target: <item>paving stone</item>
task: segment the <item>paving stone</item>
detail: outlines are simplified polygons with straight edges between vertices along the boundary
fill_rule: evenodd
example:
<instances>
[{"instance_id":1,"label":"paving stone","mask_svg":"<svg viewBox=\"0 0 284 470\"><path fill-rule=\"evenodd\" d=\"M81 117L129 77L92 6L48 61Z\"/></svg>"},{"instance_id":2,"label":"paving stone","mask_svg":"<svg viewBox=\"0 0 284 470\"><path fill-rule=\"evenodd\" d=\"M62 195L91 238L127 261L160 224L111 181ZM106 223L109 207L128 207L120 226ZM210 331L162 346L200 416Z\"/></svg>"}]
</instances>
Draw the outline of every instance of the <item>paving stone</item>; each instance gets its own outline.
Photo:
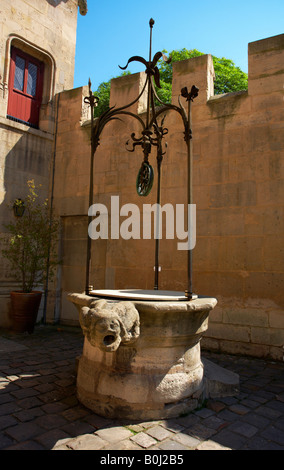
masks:
<instances>
[{"instance_id":1,"label":"paving stone","mask_svg":"<svg viewBox=\"0 0 284 470\"><path fill-rule=\"evenodd\" d=\"M0 396L0 408L1 406L1 405L13 402L15 401L15 398L10 395L11 394L6 393L1 395ZM0 415L1 417L1 413Z\"/></svg>"},{"instance_id":2,"label":"paving stone","mask_svg":"<svg viewBox=\"0 0 284 470\"><path fill-rule=\"evenodd\" d=\"M10 375L9 377L9 375L5 378L9 381L12 382L18 380L19 380L19 376L15 375Z\"/></svg>"},{"instance_id":3,"label":"paving stone","mask_svg":"<svg viewBox=\"0 0 284 470\"><path fill-rule=\"evenodd\" d=\"M43 412L52 414L56 413L60 413L64 411L68 408L68 405L62 402L55 402L53 403L49 403L41 406L41 408L43 411Z\"/></svg>"},{"instance_id":4,"label":"paving stone","mask_svg":"<svg viewBox=\"0 0 284 470\"><path fill-rule=\"evenodd\" d=\"M277 419L282 415L282 413L278 411L268 407L269 406L265 406L261 405L263 406L258 407L256 411L259 414L267 418L272 420Z\"/></svg>"},{"instance_id":5,"label":"paving stone","mask_svg":"<svg viewBox=\"0 0 284 470\"><path fill-rule=\"evenodd\" d=\"M172 434L171 432L159 425L157 426L155 426L147 430L147 434L159 441L161 441L167 438L171 438Z\"/></svg>"},{"instance_id":6,"label":"paving stone","mask_svg":"<svg viewBox=\"0 0 284 470\"><path fill-rule=\"evenodd\" d=\"M84 421L85 421L95 427L93 428L99 429L108 427L112 427L113 421L113 420L108 419L95 414L90 414L84 417Z\"/></svg>"},{"instance_id":7,"label":"paving stone","mask_svg":"<svg viewBox=\"0 0 284 470\"><path fill-rule=\"evenodd\" d=\"M81 435L86 434L91 434L95 432L96 430L93 426L86 422L78 421L74 421L76 422L69 423L62 426L60 428L68 434L75 437L79 434Z\"/></svg>"},{"instance_id":8,"label":"paving stone","mask_svg":"<svg viewBox=\"0 0 284 470\"><path fill-rule=\"evenodd\" d=\"M238 403L238 399L235 397L221 397L223 398L219 398L219 401L223 402L224 404L229 406L232 405L236 404Z\"/></svg>"},{"instance_id":9,"label":"paving stone","mask_svg":"<svg viewBox=\"0 0 284 470\"><path fill-rule=\"evenodd\" d=\"M241 450L259 450L263 451L268 450L284 450L284 446L280 446L274 442L272 442L260 436L256 436L251 439L247 440L243 447L242 446Z\"/></svg>"},{"instance_id":10,"label":"paving stone","mask_svg":"<svg viewBox=\"0 0 284 470\"><path fill-rule=\"evenodd\" d=\"M43 384L39 384L36 386L35 387L36 390L42 393L45 393L50 391L54 389L54 385L49 383L45 383Z\"/></svg>"},{"instance_id":11,"label":"paving stone","mask_svg":"<svg viewBox=\"0 0 284 470\"><path fill-rule=\"evenodd\" d=\"M144 428L138 424L134 424L136 425L129 425L126 427L132 431L132 432L136 433L140 432L144 430Z\"/></svg>"},{"instance_id":12,"label":"paving stone","mask_svg":"<svg viewBox=\"0 0 284 470\"><path fill-rule=\"evenodd\" d=\"M44 415L44 413L42 409L38 407L34 408L28 409L27 410L23 410L18 412L13 415L19 421L24 422L31 421L35 419L40 416Z\"/></svg>"},{"instance_id":13,"label":"paving stone","mask_svg":"<svg viewBox=\"0 0 284 470\"><path fill-rule=\"evenodd\" d=\"M277 400L284 403L284 392L282 392L278 394L277 393L276 398Z\"/></svg>"},{"instance_id":14,"label":"paving stone","mask_svg":"<svg viewBox=\"0 0 284 470\"><path fill-rule=\"evenodd\" d=\"M0 450L5 449L14 444L16 442L13 439L8 436L3 432L0 432Z\"/></svg>"},{"instance_id":15,"label":"paving stone","mask_svg":"<svg viewBox=\"0 0 284 470\"><path fill-rule=\"evenodd\" d=\"M284 416L283 416L279 418L278 418L276 422L275 423L276 427L277 427L282 430L284 431Z\"/></svg>"},{"instance_id":16,"label":"paving stone","mask_svg":"<svg viewBox=\"0 0 284 470\"><path fill-rule=\"evenodd\" d=\"M154 426L155 425L157 425L161 423L160 421L149 421L145 422L139 423L143 428L147 429Z\"/></svg>"},{"instance_id":17,"label":"paving stone","mask_svg":"<svg viewBox=\"0 0 284 470\"><path fill-rule=\"evenodd\" d=\"M231 449L211 440L206 440L208 441L204 441L198 445L196 449L204 451L207 450L211 451L214 450L220 451L221 450L231 450Z\"/></svg>"},{"instance_id":18,"label":"paving stone","mask_svg":"<svg viewBox=\"0 0 284 470\"><path fill-rule=\"evenodd\" d=\"M43 428L42 428L35 423L33 422L29 422L25 423L21 423L11 427L7 428L5 431L8 435L14 439L19 442L21 441L25 441L42 433L43 432Z\"/></svg>"},{"instance_id":19,"label":"paving stone","mask_svg":"<svg viewBox=\"0 0 284 470\"><path fill-rule=\"evenodd\" d=\"M88 413L88 411L87 410L80 407L81 406L75 406L77 407L67 409L62 412L62 416L68 420L70 421L74 421L81 418L85 417Z\"/></svg>"},{"instance_id":20,"label":"paving stone","mask_svg":"<svg viewBox=\"0 0 284 470\"><path fill-rule=\"evenodd\" d=\"M273 425L272 425L268 427L261 433L261 436L269 440L276 442L276 443L281 445L284 446L284 431L282 431L278 428Z\"/></svg>"},{"instance_id":21,"label":"paving stone","mask_svg":"<svg viewBox=\"0 0 284 470\"><path fill-rule=\"evenodd\" d=\"M161 426L165 427L167 429L172 432L176 433L181 432L185 429L185 427L179 424L173 419L172 420L168 420L164 422L161 423Z\"/></svg>"},{"instance_id":22,"label":"paving stone","mask_svg":"<svg viewBox=\"0 0 284 470\"><path fill-rule=\"evenodd\" d=\"M270 422L270 420L263 416L257 413L257 411L244 415L242 419L252 425L257 427L260 430L266 427Z\"/></svg>"},{"instance_id":23,"label":"paving stone","mask_svg":"<svg viewBox=\"0 0 284 470\"><path fill-rule=\"evenodd\" d=\"M194 413L195 414L198 416L202 418L208 418L210 416L214 415L214 411L206 408L202 408L204 409L199 410Z\"/></svg>"},{"instance_id":24,"label":"paving stone","mask_svg":"<svg viewBox=\"0 0 284 470\"><path fill-rule=\"evenodd\" d=\"M111 443L115 443L130 437L134 435L133 434L130 430L125 428L126 427L110 427L112 428L108 428L96 431L96 434L104 440Z\"/></svg>"},{"instance_id":25,"label":"paving stone","mask_svg":"<svg viewBox=\"0 0 284 470\"><path fill-rule=\"evenodd\" d=\"M57 427L61 427L68 422L63 416L56 414L50 414L48 415L44 414L36 419L35 422L42 428L47 430L49 429L53 429Z\"/></svg>"},{"instance_id":26,"label":"paving stone","mask_svg":"<svg viewBox=\"0 0 284 470\"><path fill-rule=\"evenodd\" d=\"M222 428L223 427L228 426L229 423L228 422L221 419L217 416L215 415L205 419L204 420L202 424L206 427L216 430L218 430Z\"/></svg>"},{"instance_id":27,"label":"paving stone","mask_svg":"<svg viewBox=\"0 0 284 470\"><path fill-rule=\"evenodd\" d=\"M109 450L115 451L118 450L141 450L141 447L129 439L127 439L116 443L114 443L106 445L103 449L104 451Z\"/></svg>"},{"instance_id":28,"label":"paving stone","mask_svg":"<svg viewBox=\"0 0 284 470\"><path fill-rule=\"evenodd\" d=\"M280 412L280 413L284 414L284 403L281 402L277 400L275 400L268 403L267 404L268 407L275 410Z\"/></svg>"},{"instance_id":29,"label":"paving stone","mask_svg":"<svg viewBox=\"0 0 284 470\"><path fill-rule=\"evenodd\" d=\"M73 378L68 378L70 379L62 379L55 382L55 384L61 387L68 387L74 383L74 382Z\"/></svg>"},{"instance_id":30,"label":"paving stone","mask_svg":"<svg viewBox=\"0 0 284 470\"><path fill-rule=\"evenodd\" d=\"M21 410L21 408L14 402L10 402L12 403L5 403L1 405L0 406L0 416L9 415Z\"/></svg>"},{"instance_id":31,"label":"paving stone","mask_svg":"<svg viewBox=\"0 0 284 470\"><path fill-rule=\"evenodd\" d=\"M47 450L49 450L53 448L59 440L67 438L72 438L62 430L58 429L54 429L35 437L34 440L39 443Z\"/></svg>"},{"instance_id":32,"label":"paving stone","mask_svg":"<svg viewBox=\"0 0 284 470\"><path fill-rule=\"evenodd\" d=\"M254 400L261 404L263 404L267 402L268 400L265 398L261 396L256 395L258 394L253 394L255 395L252 395Z\"/></svg>"},{"instance_id":33,"label":"paving stone","mask_svg":"<svg viewBox=\"0 0 284 470\"><path fill-rule=\"evenodd\" d=\"M175 440L168 440L159 444L158 448L161 450L179 451L182 450L188 450L190 449L181 443Z\"/></svg>"},{"instance_id":34,"label":"paving stone","mask_svg":"<svg viewBox=\"0 0 284 470\"><path fill-rule=\"evenodd\" d=\"M20 389L27 389L32 388L36 391L37 391L36 386L39 385L39 381L38 379L36 380L22 380L17 382L17 386L18 385ZM39 393L38 391L37 395Z\"/></svg>"},{"instance_id":35,"label":"paving stone","mask_svg":"<svg viewBox=\"0 0 284 470\"><path fill-rule=\"evenodd\" d=\"M238 419L238 415L235 413L234 413L228 409L223 409L219 414L218 412L218 417L223 420L225 421L232 422Z\"/></svg>"},{"instance_id":36,"label":"paving stone","mask_svg":"<svg viewBox=\"0 0 284 470\"><path fill-rule=\"evenodd\" d=\"M71 442L72 440L69 436L68 438L60 439L59 439L51 450L63 450L67 451L68 450L73 450L69 447L68 446L68 442Z\"/></svg>"},{"instance_id":37,"label":"paving stone","mask_svg":"<svg viewBox=\"0 0 284 470\"><path fill-rule=\"evenodd\" d=\"M0 370L0 386L2 383L7 385L9 383L8 376L4 376L4 375Z\"/></svg>"},{"instance_id":38,"label":"paving stone","mask_svg":"<svg viewBox=\"0 0 284 470\"><path fill-rule=\"evenodd\" d=\"M233 423L227 428L230 429L232 431L242 435L248 438L250 438L254 436L258 431L258 428L247 423L238 421Z\"/></svg>"},{"instance_id":39,"label":"paving stone","mask_svg":"<svg viewBox=\"0 0 284 470\"><path fill-rule=\"evenodd\" d=\"M130 437L130 440L134 442L140 446L146 449L156 444L157 442L157 441L147 434L143 432L142 432L140 433L139 433L134 436Z\"/></svg>"},{"instance_id":40,"label":"paving stone","mask_svg":"<svg viewBox=\"0 0 284 470\"><path fill-rule=\"evenodd\" d=\"M259 405L260 404L256 401L252 399L245 399L243 400L242 401L242 405L243 405L250 408L254 409L258 407Z\"/></svg>"},{"instance_id":41,"label":"paving stone","mask_svg":"<svg viewBox=\"0 0 284 470\"><path fill-rule=\"evenodd\" d=\"M265 390L260 390L256 393L256 397L262 398L266 402L271 400L275 398L275 397L274 393L269 392Z\"/></svg>"},{"instance_id":42,"label":"paving stone","mask_svg":"<svg viewBox=\"0 0 284 470\"><path fill-rule=\"evenodd\" d=\"M226 428L225 430L223 430L219 433L214 436L214 441L226 447L228 447L232 449L233 450L237 450L241 449L243 445L247 442L247 438L236 433L228 431Z\"/></svg>"},{"instance_id":43,"label":"paving stone","mask_svg":"<svg viewBox=\"0 0 284 470\"><path fill-rule=\"evenodd\" d=\"M207 404L207 408L217 413L218 413L225 408L226 408L226 405L223 403L218 401L208 400Z\"/></svg>"},{"instance_id":44,"label":"paving stone","mask_svg":"<svg viewBox=\"0 0 284 470\"><path fill-rule=\"evenodd\" d=\"M29 409L37 407L39 407L43 404L42 403L36 396L33 396L17 401L17 403L21 408L25 409Z\"/></svg>"},{"instance_id":45,"label":"paving stone","mask_svg":"<svg viewBox=\"0 0 284 470\"><path fill-rule=\"evenodd\" d=\"M176 421L177 423L185 428L190 426L201 422L201 418L191 413L187 415L182 417L177 418Z\"/></svg>"},{"instance_id":46,"label":"paving stone","mask_svg":"<svg viewBox=\"0 0 284 470\"><path fill-rule=\"evenodd\" d=\"M109 443L105 441L98 436L93 434L84 434L86 435L78 436L78 437L71 440L67 442L67 447L73 450L99 450L105 448L103 447Z\"/></svg>"},{"instance_id":47,"label":"paving stone","mask_svg":"<svg viewBox=\"0 0 284 470\"><path fill-rule=\"evenodd\" d=\"M40 394L39 396L40 400L44 403L50 403L56 401L62 400L66 397L66 393L64 390L54 389L55 390L51 390L51 391L44 394Z\"/></svg>"},{"instance_id":48,"label":"paving stone","mask_svg":"<svg viewBox=\"0 0 284 470\"><path fill-rule=\"evenodd\" d=\"M18 424L17 418L16 420L13 416L6 416L8 415L0 417L0 430L2 430L4 429L15 425Z\"/></svg>"},{"instance_id":49,"label":"paving stone","mask_svg":"<svg viewBox=\"0 0 284 470\"><path fill-rule=\"evenodd\" d=\"M6 450L11 450L9 451L16 450L26 450L30 451L37 450L35 451L44 450L44 447L38 443L34 441L25 441L27 442L22 442L11 446L5 449Z\"/></svg>"},{"instance_id":50,"label":"paving stone","mask_svg":"<svg viewBox=\"0 0 284 470\"><path fill-rule=\"evenodd\" d=\"M216 432L217 431L201 424L195 424L195 425L187 429L186 430L185 432L191 436L195 437L197 439L201 440L205 440L213 436Z\"/></svg>"},{"instance_id":51,"label":"paving stone","mask_svg":"<svg viewBox=\"0 0 284 470\"><path fill-rule=\"evenodd\" d=\"M250 409L240 404L233 404L235 405L231 405L229 408L232 412L237 414L239 415L243 415L249 412L250 410Z\"/></svg>"},{"instance_id":52,"label":"paving stone","mask_svg":"<svg viewBox=\"0 0 284 470\"><path fill-rule=\"evenodd\" d=\"M188 448L195 448L200 444L200 440L192 436L182 433L177 433L172 437L172 441L173 440L184 446L185 446Z\"/></svg>"}]
</instances>

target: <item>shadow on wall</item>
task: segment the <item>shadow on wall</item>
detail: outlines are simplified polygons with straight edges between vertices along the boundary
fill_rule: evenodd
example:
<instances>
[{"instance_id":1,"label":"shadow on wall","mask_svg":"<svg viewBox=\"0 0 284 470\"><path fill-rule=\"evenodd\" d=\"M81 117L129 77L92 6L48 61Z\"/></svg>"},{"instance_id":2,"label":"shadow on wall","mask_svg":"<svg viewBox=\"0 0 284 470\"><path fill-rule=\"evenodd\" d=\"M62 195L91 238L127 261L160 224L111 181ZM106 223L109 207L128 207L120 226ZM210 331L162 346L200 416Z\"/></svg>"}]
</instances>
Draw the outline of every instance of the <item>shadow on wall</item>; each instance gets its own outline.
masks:
<instances>
[{"instance_id":1,"label":"shadow on wall","mask_svg":"<svg viewBox=\"0 0 284 470\"><path fill-rule=\"evenodd\" d=\"M80 0L78 1L78 5L80 12L80 14L84 16L87 14L88 9L87 4L87 0ZM56 7L61 3L67 3L68 0L47 0L47 1L51 6Z\"/></svg>"},{"instance_id":2,"label":"shadow on wall","mask_svg":"<svg viewBox=\"0 0 284 470\"><path fill-rule=\"evenodd\" d=\"M47 139L42 139L33 134L25 133L17 140L16 133L8 129L9 138L14 135L15 139L15 143L6 156L5 160L2 186L3 198L0 204L0 231L6 231L3 225L9 223L13 218L12 204L15 199L20 198L24 200L28 191L27 182L29 180L34 179L36 185L42 184L43 188L43 197L48 197L49 166L52 142Z\"/></svg>"},{"instance_id":3,"label":"shadow on wall","mask_svg":"<svg viewBox=\"0 0 284 470\"><path fill-rule=\"evenodd\" d=\"M10 326L9 312L10 308L9 299L9 291L19 288L12 273L9 261L2 257L2 249L6 247L6 236L7 230L4 226L15 221L15 218L12 206L14 201L19 198L25 200L28 190L27 181L33 179L37 185L41 184L43 189L42 194L43 198L48 197L50 156L52 149L52 140L38 136L32 131L23 133L14 128L5 126L1 131L1 140L3 144L5 153L2 156L3 174L1 171L0 196L0 233L4 235L0 242L0 316L1 326L8 327Z\"/></svg>"},{"instance_id":4,"label":"shadow on wall","mask_svg":"<svg viewBox=\"0 0 284 470\"><path fill-rule=\"evenodd\" d=\"M47 0L47 1L51 6L56 7L61 3L64 2L62 3L67 3L68 0Z\"/></svg>"}]
</instances>

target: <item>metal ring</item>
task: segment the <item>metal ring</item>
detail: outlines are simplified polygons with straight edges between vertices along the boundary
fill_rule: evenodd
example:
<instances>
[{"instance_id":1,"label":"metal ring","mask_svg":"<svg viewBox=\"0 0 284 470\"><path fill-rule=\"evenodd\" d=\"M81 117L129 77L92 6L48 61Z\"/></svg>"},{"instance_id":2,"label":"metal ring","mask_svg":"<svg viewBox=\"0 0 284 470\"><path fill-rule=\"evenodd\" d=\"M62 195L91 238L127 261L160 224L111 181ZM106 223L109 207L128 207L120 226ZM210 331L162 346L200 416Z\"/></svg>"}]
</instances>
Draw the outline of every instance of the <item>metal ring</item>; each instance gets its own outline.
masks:
<instances>
[{"instance_id":1,"label":"metal ring","mask_svg":"<svg viewBox=\"0 0 284 470\"><path fill-rule=\"evenodd\" d=\"M138 173L136 183L136 189L139 196L147 196L150 192L152 188L154 179L154 171L151 165L145 162L143 162L141 167Z\"/></svg>"}]
</instances>

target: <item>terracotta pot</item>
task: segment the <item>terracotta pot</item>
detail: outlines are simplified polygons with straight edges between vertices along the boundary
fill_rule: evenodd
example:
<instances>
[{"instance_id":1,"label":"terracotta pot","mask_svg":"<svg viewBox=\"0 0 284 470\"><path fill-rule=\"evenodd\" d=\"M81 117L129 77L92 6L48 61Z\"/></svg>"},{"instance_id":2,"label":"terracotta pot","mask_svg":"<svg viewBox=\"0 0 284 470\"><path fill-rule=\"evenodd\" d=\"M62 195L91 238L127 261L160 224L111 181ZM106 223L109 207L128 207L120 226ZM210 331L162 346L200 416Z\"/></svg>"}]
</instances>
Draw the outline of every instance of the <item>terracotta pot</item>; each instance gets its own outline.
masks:
<instances>
[{"instance_id":1,"label":"terracotta pot","mask_svg":"<svg viewBox=\"0 0 284 470\"><path fill-rule=\"evenodd\" d=\"M24 293L20 291L10 292L12 312L11 313L13 330L17 332L24 332L33 333L37 317L42 295L42 292L38 291L34 291L30 293Z\"/></svg>"}]
</instances>

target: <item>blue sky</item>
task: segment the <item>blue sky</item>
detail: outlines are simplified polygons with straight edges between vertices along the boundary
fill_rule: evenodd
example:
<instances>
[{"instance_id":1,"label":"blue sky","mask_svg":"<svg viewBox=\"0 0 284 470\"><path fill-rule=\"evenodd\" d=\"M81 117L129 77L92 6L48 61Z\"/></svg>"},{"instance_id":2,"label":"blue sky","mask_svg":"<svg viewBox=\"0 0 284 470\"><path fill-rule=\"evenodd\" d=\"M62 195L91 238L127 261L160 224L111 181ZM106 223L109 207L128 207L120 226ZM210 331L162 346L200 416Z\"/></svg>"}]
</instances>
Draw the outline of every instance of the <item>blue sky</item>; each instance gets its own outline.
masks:
<instances>
[{"instance_id":1,"label":"blue sky","mask_svg":"<svg viewBox=\"0 0 284 470\"><path fill-rule=\"evenodd\" d=\"M74 83L75 88L87 84L90 76L92 83L92 88L94 92L101 82L120 75L121 71L117 65L125 66L129 58L134 55L139 55L147 59L149 55L149 21L151 17L156 21L153 30L153 54L164 49L168 51L185 48L190 49L196 49L204 53L230 59L245 72L247 72L247 53L248 43L272 36L284 33L284 0L237 0L233 1L213 0L143 0L139 2L132 0L88 0L88 14L84 17L78 14L77 41ZM131 64L128 69L132 74L144 70L143 64Z\"/></svg>"}]
</instances>

